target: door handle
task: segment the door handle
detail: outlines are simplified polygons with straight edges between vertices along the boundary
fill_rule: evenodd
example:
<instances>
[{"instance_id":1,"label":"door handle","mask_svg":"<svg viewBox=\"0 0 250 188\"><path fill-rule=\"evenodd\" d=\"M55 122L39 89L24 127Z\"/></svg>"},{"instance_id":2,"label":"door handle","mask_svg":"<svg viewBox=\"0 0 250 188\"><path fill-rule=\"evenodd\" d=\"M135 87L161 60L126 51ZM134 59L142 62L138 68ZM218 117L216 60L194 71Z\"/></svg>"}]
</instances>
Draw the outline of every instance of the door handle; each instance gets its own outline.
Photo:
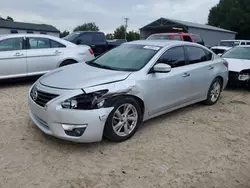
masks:
<instances>
[{"instance_id":1,"label":"door handle","mask_svg":"<svg viewBox=\"0 0 250 188\"><path fill-rule=\"evenodd\" d=\"M181 76L183 77L186 78L184 77L189 77L191 75L189 73L185 73Z\"/></svg>"},{"instance_id":2,"label":"door handle","mask_svg":"<svg viewBox=\"0 0 250 188\"><path fill-rule=\"evenodd\" d=\"M18 52L13 55L16 57L23 56L24 54Z\"/></svg>"},{"instance_id":3,"label":"door handle","mask_svg":"<svg viewBox=\"0 0 250 188\"><path fill-rule=\"evenodd\" d=\"M57 50L53 53L58 54L60 54L63 53Z\"/></svg>"},{"instance_id":4,"label":"door handle","mask_svg":"<svg viewBox=\"0 0 250 188\"><path fill-rule=\"evenodd\" d=\"M209 66L209 69L207 70L211 70L215 68L213 66Z\"/></svg>"}]
</instances>

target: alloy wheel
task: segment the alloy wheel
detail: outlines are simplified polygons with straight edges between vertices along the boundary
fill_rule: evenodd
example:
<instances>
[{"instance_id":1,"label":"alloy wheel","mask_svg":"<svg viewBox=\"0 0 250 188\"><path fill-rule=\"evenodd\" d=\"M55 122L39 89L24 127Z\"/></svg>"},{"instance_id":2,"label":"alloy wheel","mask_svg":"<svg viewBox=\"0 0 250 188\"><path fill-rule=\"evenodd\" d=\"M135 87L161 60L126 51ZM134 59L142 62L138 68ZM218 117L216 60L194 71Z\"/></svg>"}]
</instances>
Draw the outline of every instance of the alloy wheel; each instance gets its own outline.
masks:
<instances>
[{"instance_id":1,"label":"alloy wheel","mask_svg":"<svg viewBox=\"0 0 250 188\"><path fill-rule=\"evenodd\" d=\"M131 104L127 103L118 107L114 113L112 119L112 123L113 131L119 136L123 136L121 137L127 136L134 130L138 121L138 114L137 109Z\"/></svg>"}]
</instances>

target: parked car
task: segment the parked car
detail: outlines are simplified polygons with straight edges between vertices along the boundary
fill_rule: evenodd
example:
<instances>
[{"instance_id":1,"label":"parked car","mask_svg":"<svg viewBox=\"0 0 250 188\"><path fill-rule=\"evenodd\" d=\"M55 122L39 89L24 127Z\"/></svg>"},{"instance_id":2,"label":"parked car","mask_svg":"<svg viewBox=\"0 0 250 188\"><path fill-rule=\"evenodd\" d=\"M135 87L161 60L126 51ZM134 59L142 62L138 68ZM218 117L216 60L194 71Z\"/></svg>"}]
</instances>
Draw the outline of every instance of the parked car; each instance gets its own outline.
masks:
<instances>
[{"instance_id":1,"label":"parked car","mask_svg":"<svg viewBox=\"0 0 250 188\"><path fill-rule=\"evenodd\" d=\"M87 45L91 47L94 52L95 56L98 56L115 47L119 46L120 44L125 42L126 41L118 40L107 41L104 33L103 32L85 31L80 31L78 32L74 32L63 38L68 41L69 41L78 45Z\"/></svg>"},{"instance_id":2,"label":"parked car","mask_svg":"<svg viewBox=\"0 0 250 188\"><path fill-rule=\"evenodd\" d=\"M250 77L250 46L237 46L228 51L224 54L221 56L228 62L229 66L229 84L232 85L243 85L241 84L248 85L249 87Z\"/></svg>"},{"instance_id":3,"label":"parked car","mask_svg":"<svg viewBox=\"0 0 250 188\"><path fill-rule=\"evenodd\" d=\"M227 51L236 46L246 45L250 45L250 40L221 40L219 44L217 45L219 46L215 46L210 49L215 53L220 56Z\"/></svg>"},{"instance_id":4,"label":"parked car","mask_svg":"<svg viewBox=\"0 0 250 188\"><path fill-rule=\"evenodd\" d=\"M150 35L147 39L148 40L176 40L190 42L199 43L197 44L205 45L205 44L201 36L196 34L186 33L182 33L182 32L180 33L158 33Z\"/></svg>"},{"instance_id":5,"label":"parked car","mask_svg":"<svg viewBox=\"0 0 250 188\"><path fill-rule=\"evenodd\" d=\"M88 61L94 58L93 52L89 46L82 46L80 47L74 44L56 37L51 36L47 35L33 34L12 34L0 37L0 79L4 79L20 77L32 76L37 75L41 75L53 69L63 66L83 61Z\"/></svg>"},{"instance_id":6,"label":"parked car","mask_svg":"<svg viewBox=\"0 0 250 188\"><path fill-rule=\"evenodd\" d=\"M202 101L209 105L215 104L218 100L222 91L228 83L228 73L227 62L205 47L197 44L178 41L152 41L140 40L123 44L117 47L89 62L73 65L66 68L62 67L43 76L30 88L28 97L29 105L29 114L34 123L46 134L67 140L79 142L93 142L100 141L103 135L113 141L123 141L130 138L136 131L141 122L185 106Z\"/></svg>"}]
</instances>

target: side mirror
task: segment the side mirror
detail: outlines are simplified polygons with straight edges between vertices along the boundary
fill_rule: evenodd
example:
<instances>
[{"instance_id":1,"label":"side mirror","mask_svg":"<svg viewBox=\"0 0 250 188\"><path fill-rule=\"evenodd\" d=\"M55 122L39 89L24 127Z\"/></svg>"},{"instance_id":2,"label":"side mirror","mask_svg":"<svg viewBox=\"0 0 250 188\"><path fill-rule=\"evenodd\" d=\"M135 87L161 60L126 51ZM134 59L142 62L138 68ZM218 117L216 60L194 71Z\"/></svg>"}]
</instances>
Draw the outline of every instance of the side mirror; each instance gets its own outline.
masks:
<instances>
[{"instance_id":1,"label":"side mirror","mask_svg":"<svg viewBox=\"0 0 250 188\"><path fill-rule=\"evenodd\" d=\"M221 57L221 56L224 54L221 53L217 54L217 55Z\"/></svg>"},{"instance_id":2,"label":"side mirror","mask_svg":"<svg viewBox=\"0 0 250 188\"><path fill-rule=\"evenodd\" d=\"M160 64L157 64L153 67L151 72L156 73L167 73L171 71L171 66L163 63L158 63Z\"/></svg>"}]
</instances>

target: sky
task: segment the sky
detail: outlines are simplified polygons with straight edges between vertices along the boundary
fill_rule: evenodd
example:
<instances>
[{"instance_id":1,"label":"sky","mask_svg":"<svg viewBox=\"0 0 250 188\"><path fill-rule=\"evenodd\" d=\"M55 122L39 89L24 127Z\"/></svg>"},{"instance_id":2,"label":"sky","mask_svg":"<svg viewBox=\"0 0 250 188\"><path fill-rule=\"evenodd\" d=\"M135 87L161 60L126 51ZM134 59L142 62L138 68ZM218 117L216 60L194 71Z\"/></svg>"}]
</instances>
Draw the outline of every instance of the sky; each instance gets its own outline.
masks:
<instances>
[{"instance_id":1,"label":"sky","mask_svg":"<svg viewBox=\"0 0 250 188\"><path fill-rule=\"evenodd\" d=\"M71 31L78 25L89 22L95 22L97 26L99 26L100 31L107 33L113 32L116 28L125 23L124 18L129 17L128 30L136 30L161 17L206 24L210 9L220 1L218 0L0 0L1 2L0 16L3 17L11 16L16 21L35 23L40 23L49 24L54 26L61 31L66 30Z\"/></svg>"}]
</instances>

